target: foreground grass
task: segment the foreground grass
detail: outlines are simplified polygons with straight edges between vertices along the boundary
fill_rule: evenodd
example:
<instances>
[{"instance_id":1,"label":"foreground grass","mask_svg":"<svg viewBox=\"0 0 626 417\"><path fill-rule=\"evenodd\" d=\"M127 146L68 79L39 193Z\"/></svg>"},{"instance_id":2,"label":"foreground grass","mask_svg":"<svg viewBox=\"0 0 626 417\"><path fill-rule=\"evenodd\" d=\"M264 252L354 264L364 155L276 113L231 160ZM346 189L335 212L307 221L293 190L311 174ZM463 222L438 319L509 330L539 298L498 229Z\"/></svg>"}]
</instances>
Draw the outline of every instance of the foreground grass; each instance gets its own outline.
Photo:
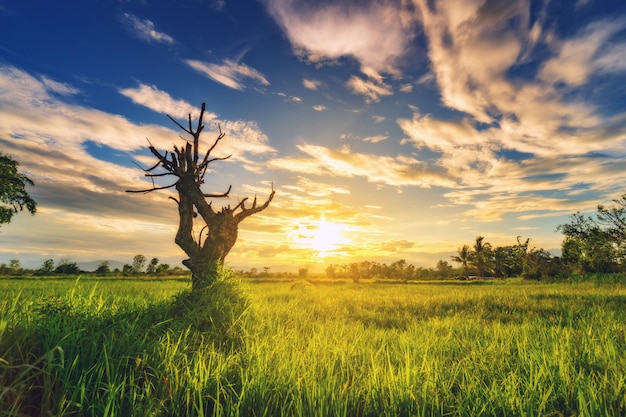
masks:
<instances>
[{"instance_id":1,"label":"foreground grass","mask_svg":"<svg viewBox=\"0 0 626 417\"><path fill-rule=\"evenodd\" d=\"M244 288L250 302L241 302L230 282L220 284L199 311L184 310L184 297L171 298L187 285L179 282L51 282L0 282L0 406L6 415L172 416L187 415L262 416L391 416L556 415L617 416L626 414L626 302L626 287L618 285L494 283L442 283L407 285L372 284L292 285L285 283L250 283Z\"/></svg>"}]
</instances>

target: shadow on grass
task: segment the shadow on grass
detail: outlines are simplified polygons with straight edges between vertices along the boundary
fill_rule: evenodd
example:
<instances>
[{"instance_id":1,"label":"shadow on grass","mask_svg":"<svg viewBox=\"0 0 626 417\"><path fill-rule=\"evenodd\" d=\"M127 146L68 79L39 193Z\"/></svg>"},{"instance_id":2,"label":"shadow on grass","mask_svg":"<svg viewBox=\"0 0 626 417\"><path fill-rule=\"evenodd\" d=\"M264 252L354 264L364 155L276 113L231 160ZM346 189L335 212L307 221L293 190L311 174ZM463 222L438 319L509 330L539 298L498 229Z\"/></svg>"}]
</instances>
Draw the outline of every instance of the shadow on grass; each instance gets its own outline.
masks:
<instances>
[{"instance_id":1,"label":"shadow on grass","mask_svg":"<svg viewBox=\"0 0 626 417\"><path fill-rule=\"evenodd\" d=\"M166 411L195 401L174 397L171 374L182 367L179 363L188 363L199 347L218 356L236 351L241 344L243 336L242 318L248 312L248 302L237 284L231 281L221 281L199 293L184 291L167 301L137 300L121 304L114 297L104 298L94 293L84 296L73 290L62 296L50 295L38 300L14 300L10 309L0 315L0 406L2 416L85 415L106 415L114 411L119 415L173 414ZM208 399L202 407L211 408L212 401ZM206 387L196 386L201 392Z\"/></svg>"}]
</instances>

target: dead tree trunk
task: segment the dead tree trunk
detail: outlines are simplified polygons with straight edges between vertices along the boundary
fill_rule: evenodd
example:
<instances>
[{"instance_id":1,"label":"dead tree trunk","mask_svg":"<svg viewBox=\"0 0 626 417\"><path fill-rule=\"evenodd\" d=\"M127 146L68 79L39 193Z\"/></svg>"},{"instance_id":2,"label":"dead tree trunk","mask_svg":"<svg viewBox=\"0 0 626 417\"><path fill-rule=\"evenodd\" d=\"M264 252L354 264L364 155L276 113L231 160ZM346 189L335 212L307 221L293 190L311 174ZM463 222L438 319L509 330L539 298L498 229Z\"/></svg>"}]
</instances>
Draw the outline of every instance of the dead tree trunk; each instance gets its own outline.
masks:
<instances>
[{"instance_id":1,"label":"dead tree trunk","mask_svg":"<svg viewBox=\"0 0 626 417\"><path fill-rule=\"evenodd\" d=\"M203 102L196 130L193 129L190 114L188 129L169 116L175 124L193 138L193 143L187 142L184 147L179 148L174 144L174 151L162 153L150 144L149 150L159 161L152 167L144 170L149 178L168 176L172 175L177 178L173 184L166 186L157 186L153 184L153 188L142 190L131 190L127 192L146 193L161 189L176 188L179 198L169 197L178 203L179 225L175 241L188 257L183 263L192 273L192 291L205 288L214 282L218 273L217 269L236 242L239 223L248 217L267 208L275 195L273 187L268 199L261 205L257 205L256 196L251 206L246 208L246 197L233 208L229 205L215 211L209 199L228 197L232 186L223 194L206 194L201 189L208 166L212 162L228 159L231 155L224 157L212 157L211 153L225 134L220 131L217 138L200 161L199 156L199 137L204 127L202 121L205 110L205 104ZM205 223L197 237L194 234L194 224L197 219ZM153 173L159 166L164 172Z\"/></svg>"}]
</instances>

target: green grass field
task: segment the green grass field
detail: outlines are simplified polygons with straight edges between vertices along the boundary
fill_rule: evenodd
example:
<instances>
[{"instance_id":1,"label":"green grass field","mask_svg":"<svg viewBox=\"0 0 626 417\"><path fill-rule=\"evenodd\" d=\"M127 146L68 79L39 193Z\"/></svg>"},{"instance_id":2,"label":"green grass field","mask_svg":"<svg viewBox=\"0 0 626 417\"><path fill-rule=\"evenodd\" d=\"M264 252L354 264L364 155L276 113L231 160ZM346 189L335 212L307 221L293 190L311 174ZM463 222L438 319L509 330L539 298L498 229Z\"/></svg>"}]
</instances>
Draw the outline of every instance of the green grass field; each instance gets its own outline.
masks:
<instances>
[{"instance_id":1,"label":"green grass field","mask_svg":"<svg viewBox=\"0 0 626 417\"><path fill-rule=\"evenodd\" d=\"M516 280L503 282L383 284L321 283L316 285L282 282L234 284L230 281L220 282L201 303L186 294L176 296L190 284L177 281L115 280L0 280L0 411L1 415L164 416L626 416L626 286L620 285L528 283Z\"/></svg>"}]
</instances>

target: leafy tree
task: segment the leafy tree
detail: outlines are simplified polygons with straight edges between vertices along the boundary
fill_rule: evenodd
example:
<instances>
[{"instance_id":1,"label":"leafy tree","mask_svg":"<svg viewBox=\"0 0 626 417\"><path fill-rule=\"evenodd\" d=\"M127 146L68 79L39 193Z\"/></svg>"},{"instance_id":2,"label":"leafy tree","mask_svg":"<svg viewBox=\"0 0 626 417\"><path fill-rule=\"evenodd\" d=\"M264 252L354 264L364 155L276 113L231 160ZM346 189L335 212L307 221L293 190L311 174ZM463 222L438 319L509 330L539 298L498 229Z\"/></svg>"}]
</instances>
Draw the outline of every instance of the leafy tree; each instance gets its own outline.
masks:
<instances>
[{"instance_id":1,"label":"leafy tree","mask_svg":"<svg viewBox=\"0 0 626 417\"><path fill-rule=\"evenodd\" d=\"M174 266L176 267L171 268L169 272L170 275L176 276L185 275L185 270L182 268L178 266Z\"/></svg>"},{"instance_id":2,"label":"leafy tree","mask_svg":"<svg viewBox=\"0 0 626 417\"><path fill-rule=\"evenodd\" d=\"M354 283L359 283L359 282L361 278L361 272L359 264L355 262L356 263L351 263L347 265L347 270L348 276L352 279Z\"/></svg>"},{"instance_id":3,"label":"leafy tree","mask_svg":"<svg viewBox=\"0 0 626 417\"><path fill-rule=\"evenodd\" d=\"M458 255L450 256L453 261L461 264L463 268L463 272L466 277L469 275L468 272L469 265L472 256L471 249L468 245L462 245L464 246L458 249Z\"/></svg>"},{"instance_id":4,"label":"leafy tree","mask_svg":"<svg viewBox=\"0 0 626 417\"><path fill-rule=\"evenodd\" d=\"M59 265L55 268L54 272L57 274L70 275L75 275L80 274L81 271L78 267L76 262L71 262L66 259L62 259L59 263Z\"/></svg>"},{"instance_id":5,"label":"leafy tree","mask_svg":"<svg viewBox=\"0 0 626 417\"><path fill-rule=\"evenodd\" d=\"M134 271L133 266L132 266L129 264L124 264L122 269L122 273L126 276L132 274Z\"/></svg>"},{"instance_id":6,"label":"leafy tree","mask_svg":"<svg viewBox=\"0 0 626 417\"><path fill-rule=\"evenodd\" d=\"M514 258L512 248L509 246L505 246L503 247L496 247L493 251L493 263L494 267L493 271L495 276L500 278L510 276L510 272L512 269L512 263Z\"/></svg>"},{"instance_id":7,"label":"leafy tree","mask_svg":"<svg viewBox=\"0 0 626 417\"><path fill-rule=\"evenodd\" d=\"M34 275L41 276L52 275L54 272L54 260L52 259L48 259L43 262L43 263L41 267L34 272Z\"/></svg>"},{"instance_id":8,"label":"leafy tree","mask_svg":"<svg viewBox=\"0 0 626 417\"><path fill-rule=\"evenodd\" d=\"M526 279L539 279L548 275L551 257L551 254L543 249L532 249L527 254L522 276Z\"/></svg>"},{"instance_id":9,"label":"leafy tree","mask_svg":"<svg viewBox=\"0 0 626 417\"><path fill-rule=\"evenodd\" d=\"M98 275L105 275L111 272L110 269L109 262L107 261L102 261L97 268L95 272Z\"/></svg>"},{"instance_id":10,"label":"leafy tree","mask_svg":"<svg viewBox=\"0 0 626 417\"><path fill-rule=\"evenodd\" d=\"M337 267L338 266L331 264L325 269L326 276L331 279L337 278L336 277L337 269Z\"/></svg>"},{"instance_id":11,"label":"leafy tree","mask_svg":"<svg viewBox=\"0 0 626 417\"><path fill-rule=\"evenodd\" d=\"M10 274L16 275L20 273L22 269L20 261L17 259L10 259L9 261L8 270Z\"/></svg>"},{"instance_id":12,"label":"leafy tree","mask_svg":"<svg viewBox=\"0 0 626 417\"><path fill-rule=\"evenodd\" d=\"M167 275L170 271L170 266L171 265L162 263L163 264L159 264L156 269L156 273L159 275Z\"/></svg>"},{"instance_id":13,"label":"leafy tree","mask_svg":"<svg viewBox=\"0 0 626 417\"><path fill-rule=\"evenodd\" d=\"M616 270L618 263L618 244L615 239L614 231L602 227L602 224L590 217L577 212L571 216L570 223L560 225L556 228L566 236L562 244L563 259L582 272L612 272Z\"/></svg>"},{"instance_id":14,"label":"leafy tree","mask_svg":"<svg viewBox=\"0 0 626 417\"><path fill-rule=\"evenodd\" d=\"M483 243L484 237L479 235L476 239L473 249L471 258L471 264L477 269L479 277L484 278L486 274L492 271L492 249L490 243Z\"/></svg>"},{"instance_id":15,"label":"leafy tree","mask_svg":"<svg viewBox=\"0 0 626 417\"><path fill-rule=\"evenodd\" d=\"M132 271L134 274L138 274L143 272L146 262L146 258L143 254L139 254L135 256L134 256L132 264Z\"/></svg>"},{"instance_id":16,"label":"leafy tree","mask_svg":"<svg viewBox=\"0 0 626 417\"><path fill-rule=\"evenodd\" d=\"M454 269L453 268L448 262L443 260L439 260L436 266L437 272L440 278L448 278L452 277L454 273Z\"/></svg>"},{"instance_id":17,"label":"leafy tree","mask_svg":"<svg viewBox=\"0 0 626 417\"><path fill-rule=\"evenodd\" d=\"M147 273L150 274L154 274L156 271L157 266L159 262L159 259L157 258L152 258L149 263L147 267Z\"/></svg>"},{"instance_id":18,"label":"leafy tree","mask_svg":"<svg viewBox=\"0 0 626 417\"><path fill-rule=\"evenodd\" d=\"M23 174L18 171L19 163L14 160L9 156L0 151L0 224L9 223L14 215L25 208L33 215L36 211L36 203L30 196L26 190L26 185L34 185L33 181Z\"/></svg>"},{"instance_id":19,"label":"leafy tree","mask_svg":"<svg viewBox=\"0 0 626 417\"><path fill-rule=\"evenodd\" d=\"M263 205L257 205L256 196L250 208L245 206L246 197L233 208L229 205L217 211L207 199L228 197L232 186L225 193L209 194L200 189L205 182L204 177L210 163L227 159L231 156L212 157L211 153L225 135L221 130L218 137L201 159L199 149L199 137L204 128L203 120L206 105L203 102L198 120L197 127L193 128L190 113L188 129L168 115L177 126L193 138L181 148L174 146L174 152L162 152L150 145L149 150L158 160L154 166L145 171L148 178L171 176L175 177L175 182L167 186L154 186L149 189L129 192L141 192L146 193L162 189L175 188L178 193L178 199L172 198L178 204L179 226L174 242L190 257L182 262L192 273L192 290L200 290L211 285L218 275L219 265L223 263L225 258L237 240L239 223L246 218L267 208L275 195L273 188L269 197ZM204 225L198 235L194 235L194 221L202 221ZM164 172L153 173L159 166Z\"/></svg>"},{"instance_id":20,"label":"leafy tree","mask_svg":"<svg viewBox=\"0 0 626 417\"><path fill-rule=\"evenodd\" d=\"M598 213L597 215L599 223L605 226L608 233L610 234L617 244L622 245L626 239L626 193L619 198L620 199L613 200L614 206L606 207L603 205L598 205Z\"/></svg>"}]
</instances>

